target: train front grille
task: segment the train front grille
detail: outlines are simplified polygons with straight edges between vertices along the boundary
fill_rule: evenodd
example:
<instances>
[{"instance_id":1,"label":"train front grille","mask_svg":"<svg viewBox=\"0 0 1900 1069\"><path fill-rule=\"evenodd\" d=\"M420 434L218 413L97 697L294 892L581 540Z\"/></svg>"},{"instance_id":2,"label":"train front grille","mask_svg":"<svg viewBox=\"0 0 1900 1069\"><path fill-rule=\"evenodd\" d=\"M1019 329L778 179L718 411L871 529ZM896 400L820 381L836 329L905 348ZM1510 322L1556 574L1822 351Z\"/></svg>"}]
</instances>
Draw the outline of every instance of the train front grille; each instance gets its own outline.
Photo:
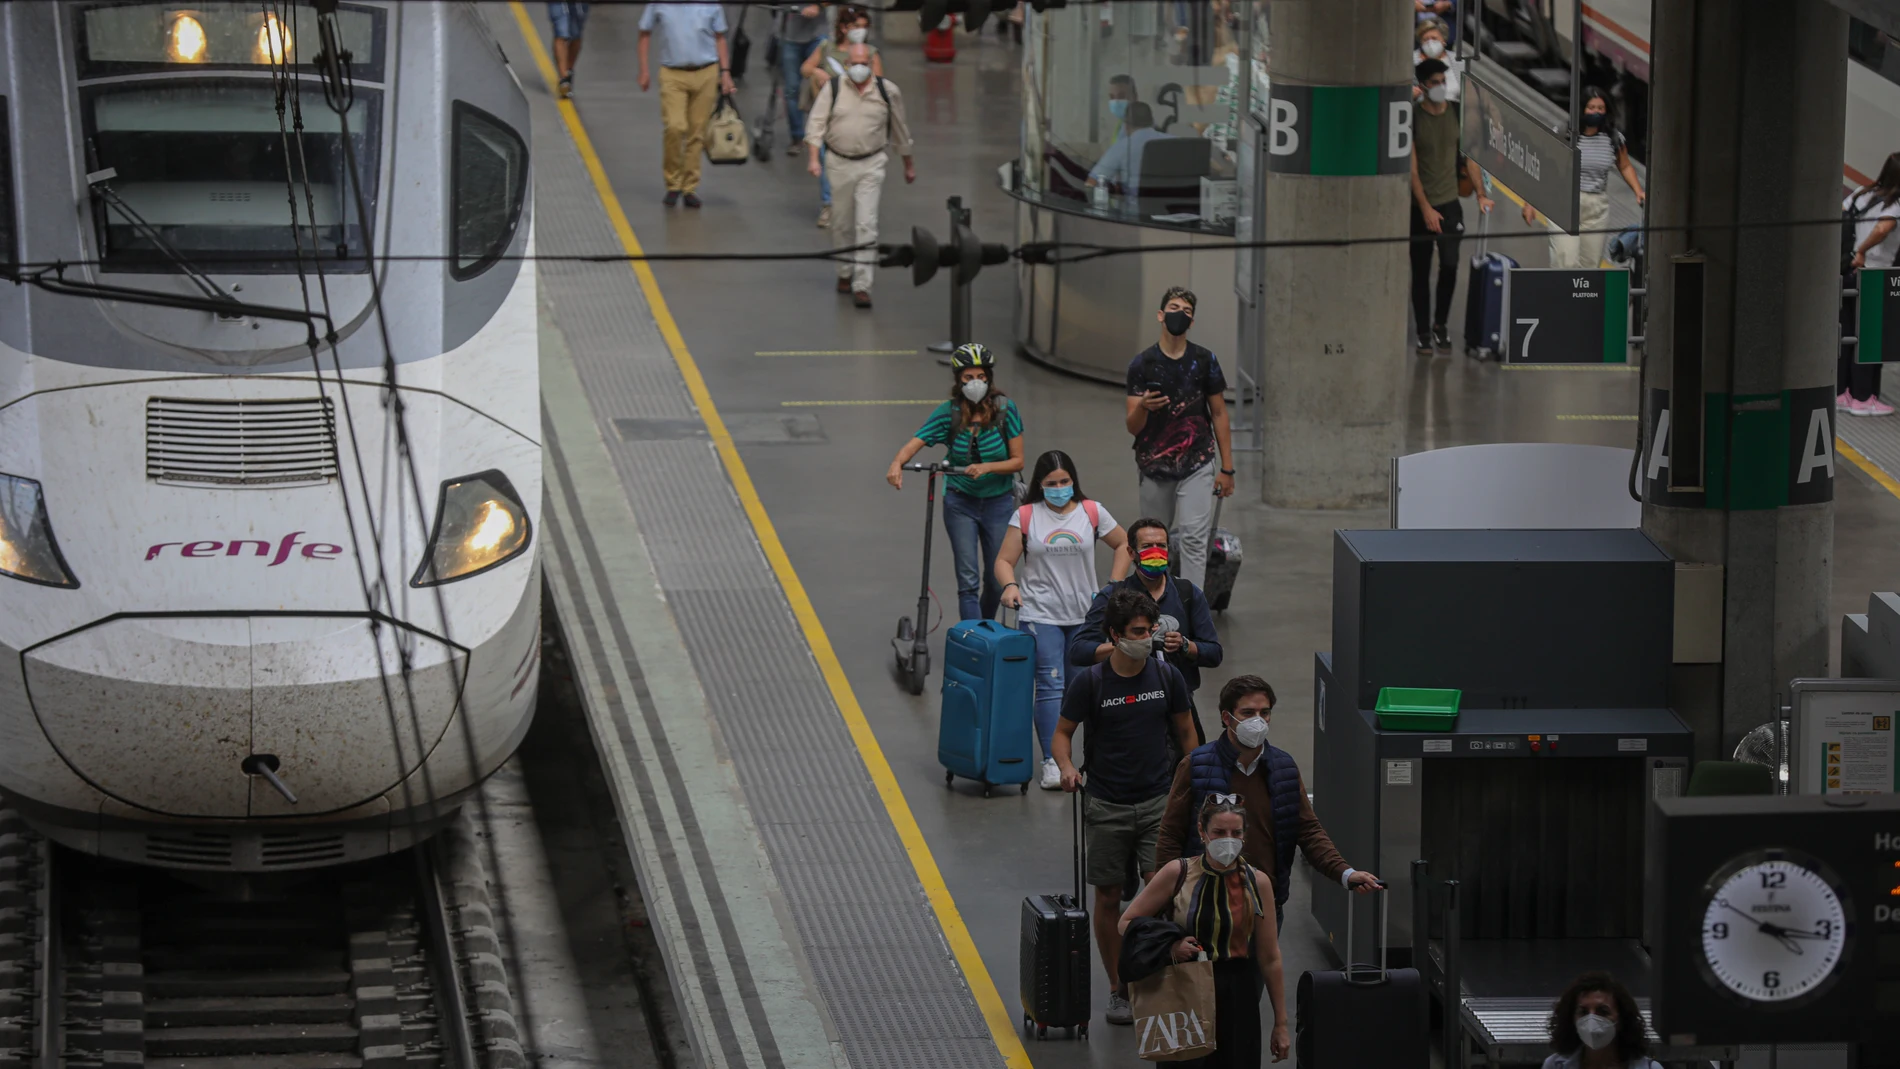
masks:
<instances>
[{"instance_id":1,"label":"train front grille","mask_svg":"<svg viewBox=\"0 0 1900 1069\"><path fill-rule=\"evenodd\" d=\"M146 452L147 477L160 482L207 485L273 485L326 482L338 473L334 411L331 398L213 400L152 397L147 401Z\"/></svg>"}]
</instances>

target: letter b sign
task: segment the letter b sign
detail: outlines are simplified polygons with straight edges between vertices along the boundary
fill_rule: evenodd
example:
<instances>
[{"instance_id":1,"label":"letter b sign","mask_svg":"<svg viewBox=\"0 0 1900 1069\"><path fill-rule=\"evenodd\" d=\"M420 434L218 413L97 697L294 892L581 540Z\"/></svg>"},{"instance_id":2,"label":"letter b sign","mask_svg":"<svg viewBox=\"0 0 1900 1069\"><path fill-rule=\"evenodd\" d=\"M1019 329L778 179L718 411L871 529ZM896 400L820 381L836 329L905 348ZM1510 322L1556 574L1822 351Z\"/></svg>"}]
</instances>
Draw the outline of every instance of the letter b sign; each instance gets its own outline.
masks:
<instances>
[{"instance_id":1,"label":"letter b sign","mask_svg":"<svg viewBox=\"0 0 1900 1069\"><path fill-rule=\"evenodd\" d=\"M1413 106L1410 100L1388 102L1388 113L1386 154L1388 159L1409 157L1412 151Z\"/></svg>"},{"instance_id":2,"label":"letter b sign","mask_svg":"<svg viewBox=\"0 0 1900 1069\"><path fill-rule=\"evenodd\" d=\"M1278 156L1290 156L1299 152L1301 140L1297 127L1300 120L1300 109L1294 101L1283 97L1274 97L1271 101L1271 117L1268 146L1270 154Z\"/></svg>"}]
</instances>

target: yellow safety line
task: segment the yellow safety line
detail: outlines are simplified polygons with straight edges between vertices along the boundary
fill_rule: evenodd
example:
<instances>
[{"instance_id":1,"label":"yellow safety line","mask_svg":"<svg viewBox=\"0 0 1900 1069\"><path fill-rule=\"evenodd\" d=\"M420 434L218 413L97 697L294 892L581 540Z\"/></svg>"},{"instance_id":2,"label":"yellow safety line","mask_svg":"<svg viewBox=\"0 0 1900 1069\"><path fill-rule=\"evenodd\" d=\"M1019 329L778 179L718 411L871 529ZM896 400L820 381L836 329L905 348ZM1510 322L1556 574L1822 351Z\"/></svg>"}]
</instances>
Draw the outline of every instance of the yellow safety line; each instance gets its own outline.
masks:
<instances>
[{"instance_id":1,"label":"yellow safety line","mask_svg":"<svg viewBox=\"0 0 1900 1069\"><path fill-rule=\"evenodd\" d=\"M1846 458L1896 498L1900 498L1900 482L1876 464L1871 461L1844 441L1837 437L1835 445L1837 453Z\"/></svg>"},{"instance_id":2,"label":"yellow safety line","mask_svg":"<svg viewBox=\"0 0 1900 1069\"><path fill-rule=\"evenodd\" d=\"M1033 1069L1016 1029L1015 1016L1006 1008L863 711L814 608L782 544L648 264L636 259L631 264L655 319L755 531L878 792L999 1049L1010 1069ZM643 255L641 246L570 99L555 101L622 247L632 257ZM511 0L510 5L550 94L559 80L538 32L521 0Z\"/></svg>"},{"instance_id":3,"label":"yellow safety line","mask_svg":"<svg viewBox=\"0 0 1900 1069\"><path fill-rule=\"evenodd\" d=\"M915 349L903 350L805 350L757 351L754 355L760 357L841 356L879 356L914 355L922 351Z\"/></svg>"},{"instance_id":4,"label":"yellow safety line","mask_svg":"<svg viewBox=\"0 0 1900 1069\"><path fill-rule=\"evenodd\" d=\"M914 400L825 400L781 401L781 407L848 406L907 406L936 405L943 403L943 398Z\"/></svg>"},{"instance_id":5,"label":"yellow safety line","mask_svg":"<svg viewBox=\"0 0 1900 1069\"><path fill-rule=\"evenodd\" d=\"M1600 414L1560 414L1556 418L1561 421L1635 421L1639 418L1635 415Z\"/></svg>"}]
</instances>

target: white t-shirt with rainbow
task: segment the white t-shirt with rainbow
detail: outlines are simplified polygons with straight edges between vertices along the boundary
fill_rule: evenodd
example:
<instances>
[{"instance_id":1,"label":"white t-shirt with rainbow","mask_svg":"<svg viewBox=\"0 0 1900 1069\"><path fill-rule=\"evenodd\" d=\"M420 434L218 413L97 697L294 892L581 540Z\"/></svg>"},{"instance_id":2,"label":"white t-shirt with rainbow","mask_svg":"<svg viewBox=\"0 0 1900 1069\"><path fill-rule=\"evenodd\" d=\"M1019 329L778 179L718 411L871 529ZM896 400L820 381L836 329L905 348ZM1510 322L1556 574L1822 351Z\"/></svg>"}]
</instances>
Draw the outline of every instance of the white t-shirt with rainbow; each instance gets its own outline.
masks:
<instances>
[{"instance_id":1,"label":"white t-shirt with rainbow","mask_svg":"<svg viewBox=\"0 0 1900 1069\"><path fill-rule=\"evenodd\" d=\"M1115 529L1117 523L1105 507L1096 502L1098 521L1092 532L1084 503L1075 501L1066 514L1058 513L1043 502L1029 506L1030 524L1016 576L1022 598L1021 621L1069 626L1084 623L1094 594L1099 587L1094 550L1099 537ZM1009 526L1021 527L1022 507L1011 513Z\"/></svg>"}]
</instances>

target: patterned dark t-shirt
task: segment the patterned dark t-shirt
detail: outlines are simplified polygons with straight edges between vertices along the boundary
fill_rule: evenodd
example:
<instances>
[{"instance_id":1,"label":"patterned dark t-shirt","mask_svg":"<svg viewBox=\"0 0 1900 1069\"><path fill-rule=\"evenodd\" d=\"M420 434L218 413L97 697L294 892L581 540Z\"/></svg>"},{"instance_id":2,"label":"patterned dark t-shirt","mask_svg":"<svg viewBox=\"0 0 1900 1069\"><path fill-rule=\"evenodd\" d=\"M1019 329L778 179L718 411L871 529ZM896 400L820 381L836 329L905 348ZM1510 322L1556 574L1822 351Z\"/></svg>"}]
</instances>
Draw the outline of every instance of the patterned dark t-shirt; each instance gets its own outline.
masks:
<instances>
[{"instance_id":1,"label":"patterned dark t-shirt","mask_svg":"<svg viewBox=\"0 0 1900 1069\"><path fill-rule=\"evenodd\" d=\"M1155 479L1180 480L1210 462L1219 450L1211 421L1209 397L1222 394L1227 386L1217 358L1206 348L1190 342L1179 360L1168 358L1156 343L1144 351L1128 365L1127 394L1140 397L1148 384L1156 384L1172 403L1148 414L1147 422L1134 441L1137 466L1142 475Z\"/></svg>"}]
</instances>

